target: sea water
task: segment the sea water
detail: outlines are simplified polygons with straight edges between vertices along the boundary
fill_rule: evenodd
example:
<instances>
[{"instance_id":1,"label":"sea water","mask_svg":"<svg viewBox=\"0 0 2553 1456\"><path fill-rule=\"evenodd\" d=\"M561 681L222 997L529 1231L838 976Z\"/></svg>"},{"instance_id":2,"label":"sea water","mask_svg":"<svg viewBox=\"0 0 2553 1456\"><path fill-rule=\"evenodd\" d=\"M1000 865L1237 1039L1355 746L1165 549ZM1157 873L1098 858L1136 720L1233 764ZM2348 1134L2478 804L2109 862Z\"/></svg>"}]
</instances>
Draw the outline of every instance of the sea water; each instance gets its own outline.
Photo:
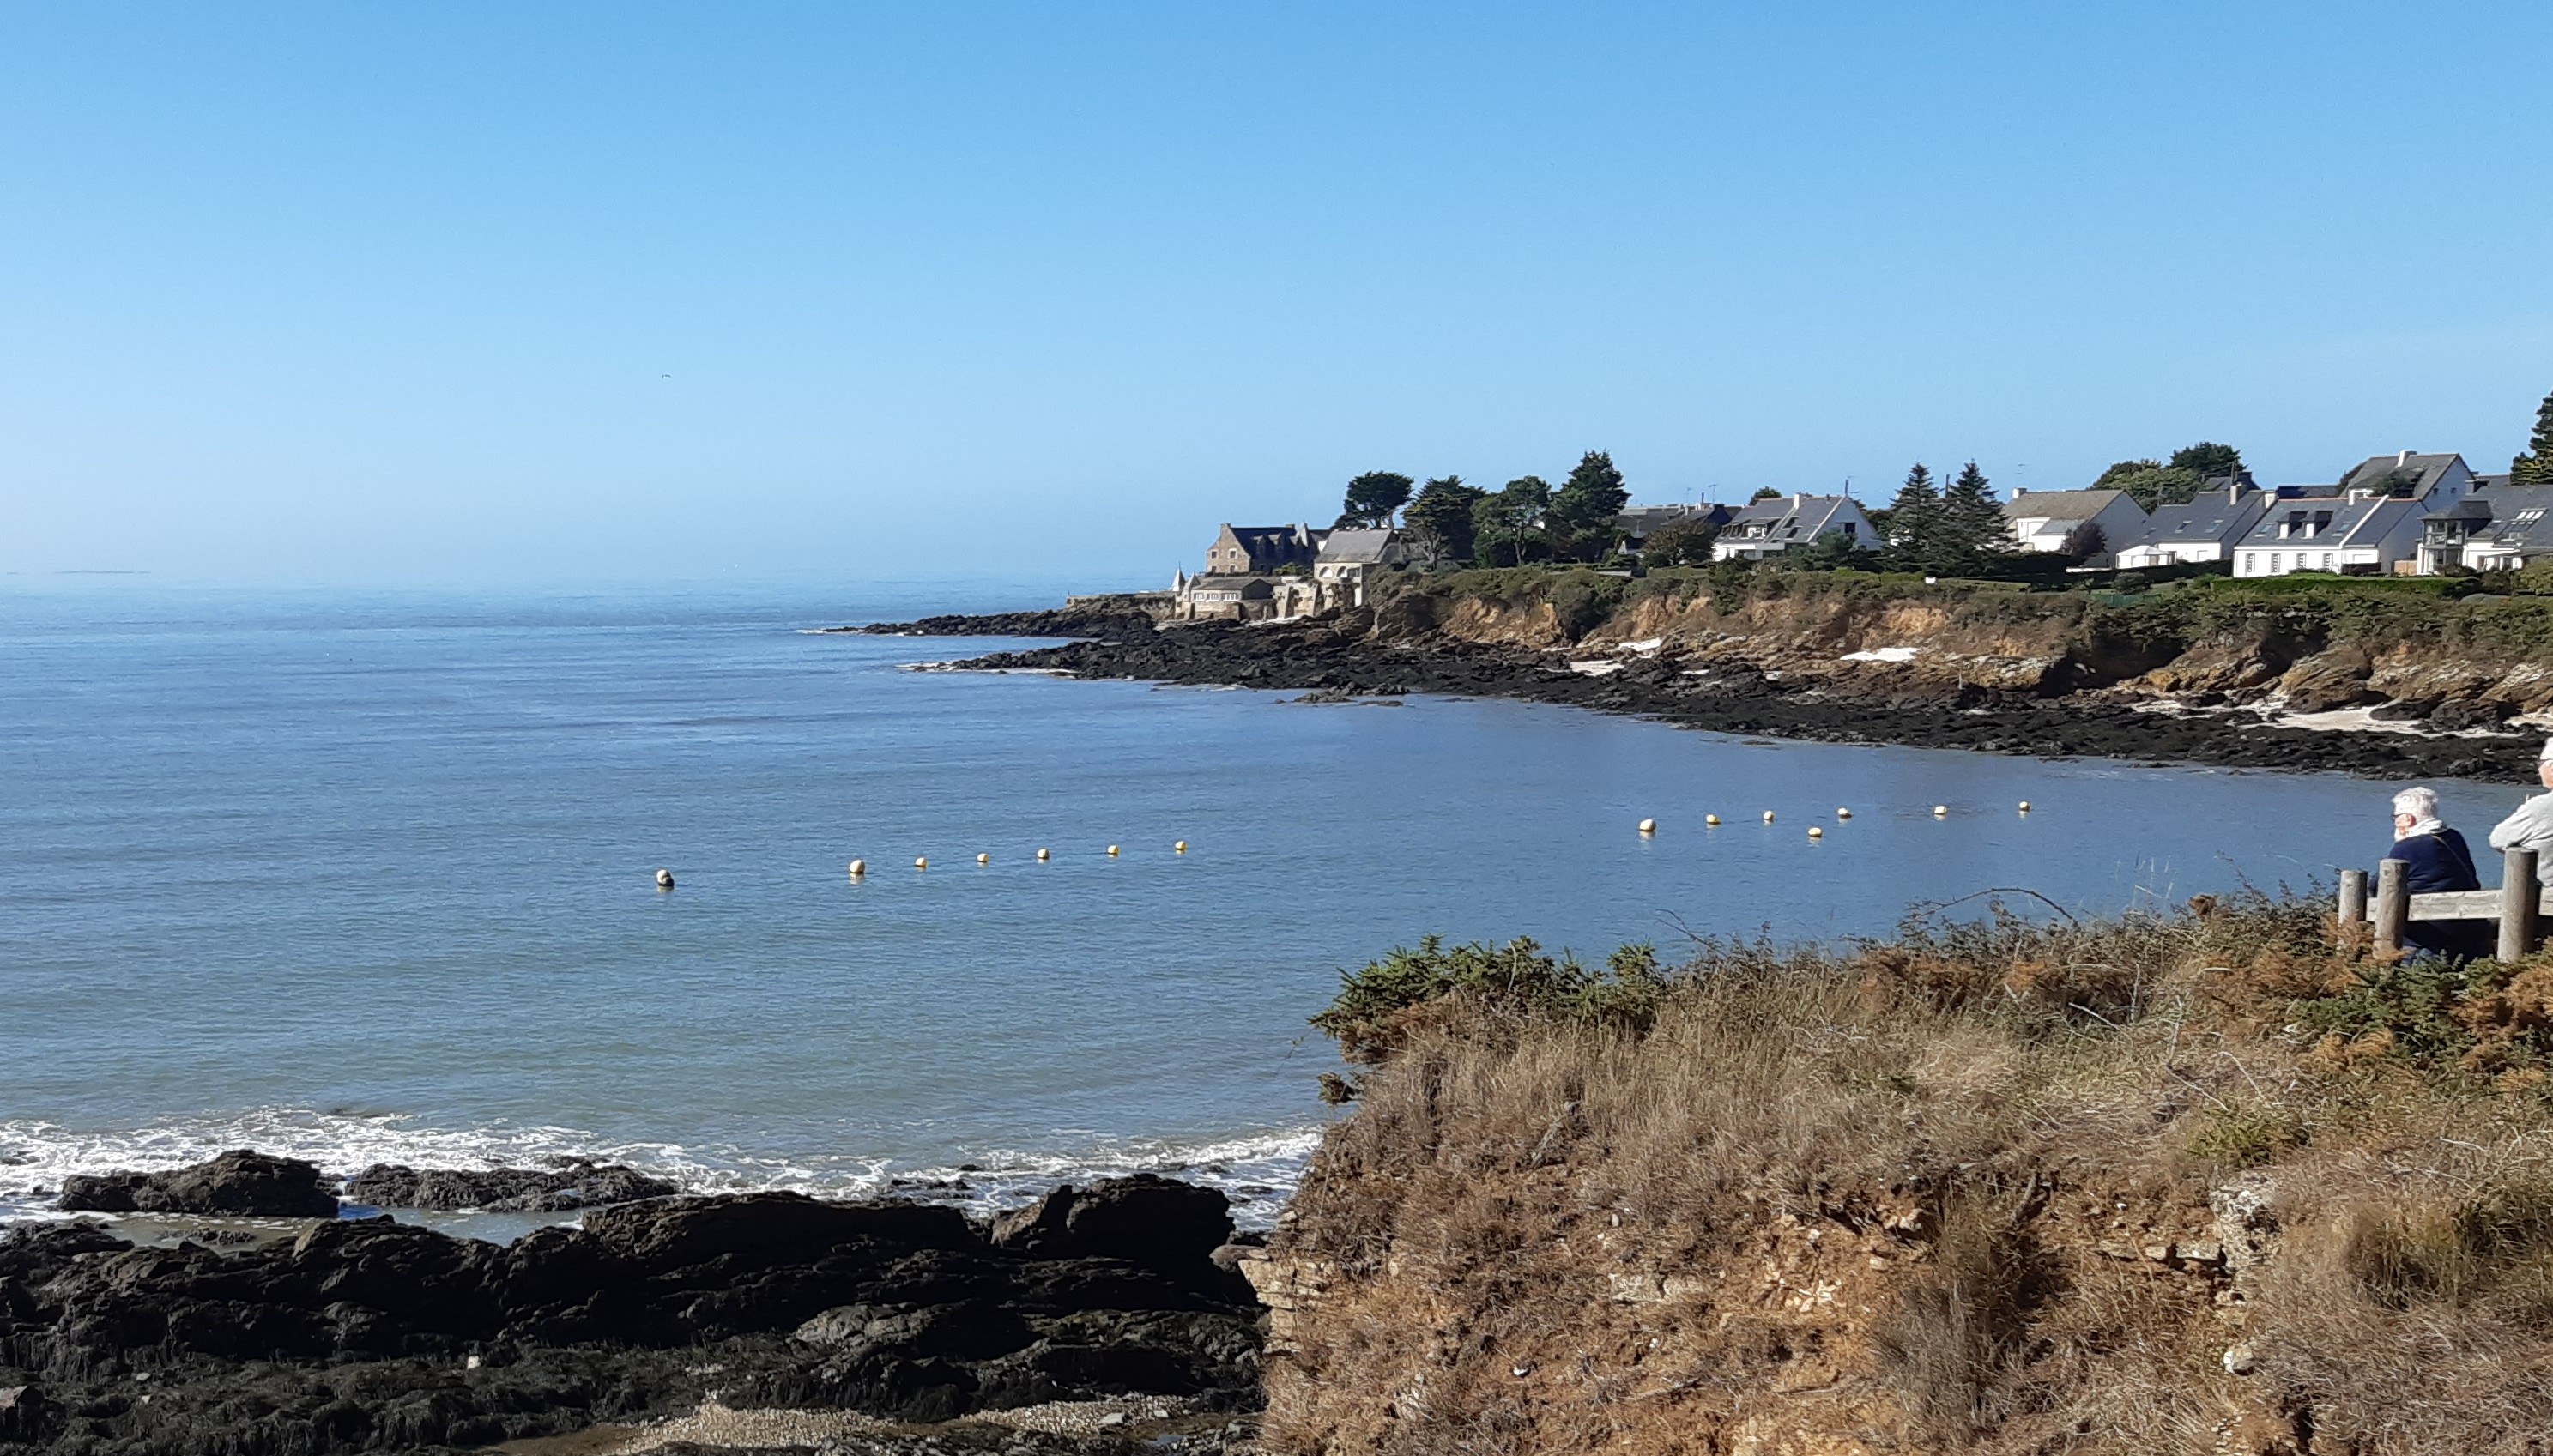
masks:
<instances>
[{"instance_id":1,"label":"sea water","mask_svg":"<svg viewBox=\"0 0 2553 1456\"><path fill-rule=\"evenodd\" d=\"M1336 1060L1307 1025L1345 969L1418 938L1533 939L1592 957L1639 940L1672 954L1694 935L1844 936L1883 933L1909 909L2016 886L2087 915L2252 884L2302 884L2382 854L2390 786L2331 775L2252 774L1734 738L1549 706L1452 699L1319 707L1275 694L914 669L1014 642L809 634L830 623L1051 603L1053 593L909 587L458 597L172 591L120 582L0 586L0 1217L38 1214L68 1173L179 1164L239 1145L305 1157L341 1174L375 1161L478 1167L575 1155L622 1160L707 1189L874 1190L901 1176L994 1203L1058 1179L1157 1168L1220 1183L1256 1222L1271 1216L1325 1121L1315 1081ZM2515 787L2442 784L2450 819L2473 833L2518 802Z\"/></svg>"}]
</instances>

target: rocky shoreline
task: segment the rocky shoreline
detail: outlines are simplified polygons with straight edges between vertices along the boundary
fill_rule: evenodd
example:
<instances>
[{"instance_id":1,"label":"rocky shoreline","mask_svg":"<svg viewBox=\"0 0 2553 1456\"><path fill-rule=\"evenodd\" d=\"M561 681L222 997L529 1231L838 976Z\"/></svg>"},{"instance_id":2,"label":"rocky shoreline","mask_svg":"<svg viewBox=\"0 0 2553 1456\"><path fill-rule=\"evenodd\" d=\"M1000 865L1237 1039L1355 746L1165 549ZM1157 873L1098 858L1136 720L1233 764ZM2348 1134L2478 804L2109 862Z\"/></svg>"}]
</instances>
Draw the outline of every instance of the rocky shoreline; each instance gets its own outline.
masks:
<instances>
[{"instance_id":1,"label":"rocky shoreline","mask_svg":"<svg viewBox=\"0 0 2553 1456\"><path fill-rule=\"evenodd\" d=\"M2542 737L2534 732L2351 731L2284 726L2273 714L2204 693L2160 700L2097 692L2047 694L1874 673L1866 687L1839 673L1798 677L1719 656L1702 663L1671 646L1572 665L1574 654L1441 639L1423 643L1378 640L1365 614L1291 623L1196 623L1156 630L1149 621L1093 623L1066 614L1011 614L986 617L944 617L865 628L885 634L1075 636L1064 645L985 654L953 665L962 669L1048 672L1064 676L1299 691L1330 702L1417 693L1517 699L1633 715L1701 730L1839 743L1890 744L2048 756L2092 756L2236 768L2338 771L2374 776L2527 781Z\"/></svg>"},{"instance_id":2,"label":"rocky shoreline","mask_svg":"<svg viewBox=\"0 0 2553 1456\"><path fill-rule=\"evenodd\" d=\"M1146 1174L1056 1190L985 1223L953 1208L899 1199L831 1202L793 1193L670 1196L628 1170L367 1171L355 1186L447 1207L482 1198L540 1208L567 1191L639 1193L500 1247L379 1216L345 1216L311 1165L240 1151L174 1174L115 1174L66 1183L63 1207L204 1220L298 1219L249 1236L215 1222L171 1247L144 1247L89 1217L0 1232L0 1451L223 1453L460 1450L590 1433L578 1450L767 1449L1030 1452L1225 1449L1246 1436L1257 1404L1264 1310L1239 1268L1258 1253L1218 1191Z\"/></svg>"}]
</instances>

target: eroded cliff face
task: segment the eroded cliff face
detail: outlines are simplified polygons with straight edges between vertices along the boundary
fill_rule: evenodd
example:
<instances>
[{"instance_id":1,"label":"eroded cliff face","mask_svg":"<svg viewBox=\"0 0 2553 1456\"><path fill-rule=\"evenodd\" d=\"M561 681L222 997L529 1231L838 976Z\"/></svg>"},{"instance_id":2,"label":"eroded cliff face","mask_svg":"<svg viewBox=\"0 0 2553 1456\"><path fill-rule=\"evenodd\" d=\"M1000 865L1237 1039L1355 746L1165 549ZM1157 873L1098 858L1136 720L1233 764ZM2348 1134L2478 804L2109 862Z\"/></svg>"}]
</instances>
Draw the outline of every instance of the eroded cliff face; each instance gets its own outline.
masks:
<instances>
[{"instance_id":1,"label":"eroded cliff face","mask_svg":"<svg viewBox=\"0 0 2553 1456\"><path fill-rule=\"evenodd\" d=\"M2106 610L2078 594L2030 595L1969 589L1887 593L1805 589L1720 600L1703 587L1601 596L1589 587L1528 584L1496 590L1400 593L1375 612L1373 636L1384 643L1526 649L1578 660L1665 655L1696 671L1732 666L1869 695L1946 695L1973 688L2044 696L2096 691L2120 699L2261 706L2302 713L2393 704L2395 718L2425 718L2445 711L2440 728L2467 728L2553 710L2553 650L2535 641L2518 617L2536 610L2528 604L2411 604L2445 617L2443 639L2385 640L2381 618L2346 629L2304 614L2264 609L2159 623Z\"/></svg>"}]
</instances>

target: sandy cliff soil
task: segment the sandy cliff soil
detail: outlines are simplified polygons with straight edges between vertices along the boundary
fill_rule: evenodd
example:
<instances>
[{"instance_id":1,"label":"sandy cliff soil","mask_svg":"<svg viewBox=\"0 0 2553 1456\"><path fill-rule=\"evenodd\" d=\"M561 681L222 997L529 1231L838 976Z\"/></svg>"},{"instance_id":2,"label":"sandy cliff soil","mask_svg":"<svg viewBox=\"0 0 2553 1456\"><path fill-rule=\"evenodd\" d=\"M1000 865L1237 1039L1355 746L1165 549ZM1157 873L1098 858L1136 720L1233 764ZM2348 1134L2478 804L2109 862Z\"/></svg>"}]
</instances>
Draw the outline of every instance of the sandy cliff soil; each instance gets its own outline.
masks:
<instances>
[{"instance_id":1,"label":"sandy cliff soil","mask_svg":"<svg viewBox=\"0 0 2553 1456\"><path fill-rule=\"evenodd\" d=\"M1332 1131L1273 1247L1246 1267L1272 1307L1267 1442L1283 1453L1589 1452L1860 1456L1882 1453L2537 1453L2553 1431L2553 1186L2540 1039L2546 969L2459 981L2421 1011L2367 989L2392 975L2305 908L2261 904L2118 926L1950 931L1848 953L1710 947L1684 976L1601 1014L1499 998L1496 974L1449 995L1411 999L1350 1041L1378 1060L1353 1118Z\"/></svg>"}]
</instances>

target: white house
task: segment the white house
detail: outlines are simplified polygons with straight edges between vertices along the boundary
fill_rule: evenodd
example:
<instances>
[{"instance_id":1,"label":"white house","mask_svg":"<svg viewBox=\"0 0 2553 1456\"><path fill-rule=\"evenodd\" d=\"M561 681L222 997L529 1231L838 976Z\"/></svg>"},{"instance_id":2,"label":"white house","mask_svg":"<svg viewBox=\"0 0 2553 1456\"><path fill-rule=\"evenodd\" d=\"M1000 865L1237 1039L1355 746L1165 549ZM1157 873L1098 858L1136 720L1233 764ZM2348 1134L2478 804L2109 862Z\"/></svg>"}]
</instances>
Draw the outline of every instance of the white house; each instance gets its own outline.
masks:
<instances>
[{"instance_id":1,"label":"white house","mask_svg":"<svg viewBox=\"0 0 2553 1456\"><path fill-rule=\"evenodd\" d=\"M2148 516L2125 492L2105 489L2038 492L2017 488L2002 507L2003 518L2016 544L2025 551L2057 552L2066 550L2069 539L2086 524L2099 527L2105 551L2115 551L2122 544L2142 539Z\"/></svg>"},{"instance_id":2,"label":"white house","mask_svg":"<svg viewBox=\"0 0 2553 1456\"><path fill-rule=\"evenodd\" d=\"M2163 504L2150 515L2141 535L2129 542L2112 541L2119 569L2137 569L2222 561L2259 520L2273 498L2239 478L2226 478L2220 488L2207 490L2188 503Z\"/></svg>"},{"instance_id":3,"label":"white house","mask_svg":"<svg viewBox=\"0 0 2553 1456\"><path fill-rule=\"evenodd\" d=\"M1336 590L1340 601L1349 606L1365 606L1365 587L1370 578L1386 572L1433 564L1434 550L1417 534L1396 528L1375 527L1371 528L1334 528L1327 533L1311 563L1313 579Z\"/></svg>"},{"instance_id":4,"label":"white house","mask_svg":"<svg viewBox=\"0 0 2553 1456\"><path fill-rule=\"evenodd\" d=\"M2327 488L2279 488L2266 512L2235 548L2235 576L2244 577L2282 575L2298 571L2328 571L2360 575L2400 574L2433 564L2436 552L2423 549L2427 518L2438 514L2453 522L2468 515L2460 509L2477 480L2458 454L2425 454L2404 450L2392 456L2370 457Z\"/></svg>"},{"instance_id":5,"label":"white house","mask_svg":"<svg viewBox=\"0 0 2553 1456\"><path fill-rule=\"evenodd\" d=\"M2415 563L2425 511L2420 501L2361 494L2345 497L2298 497L2277 499L2235 548L2236 577L2279 576L2302 570L2359 575L2392 575L2405 563Z\"/></svg>"},{"instance_id":6,"label":"white house","mask_svg":"<svg viewBox=\"0 0 2553 1456\"><path fill-rule=\"evenodd\" d=\"M1849 497L1799 494L1752 503L1734 512L1713 545L1714 560L1762 560L1792 548L1809 545L1828 535L1838 535L1855 546L1877 547L1885 543L1857 501Z\"/></svg>"},{"instance_id":7,"label":"white house","mask_svg":"<svg viewBox=\"0 0 2553 1456\"><path fill-rule=\"evenodd\" d=\"M2517 569L2540 560L2553 559L2553 486L2513 486L2505 476L2477 477L2478 485L2459 511L2479 514L2482 520L2464 534L2460 544L2460 564L2475 570Z\"/></svg>"}]
</instances>

